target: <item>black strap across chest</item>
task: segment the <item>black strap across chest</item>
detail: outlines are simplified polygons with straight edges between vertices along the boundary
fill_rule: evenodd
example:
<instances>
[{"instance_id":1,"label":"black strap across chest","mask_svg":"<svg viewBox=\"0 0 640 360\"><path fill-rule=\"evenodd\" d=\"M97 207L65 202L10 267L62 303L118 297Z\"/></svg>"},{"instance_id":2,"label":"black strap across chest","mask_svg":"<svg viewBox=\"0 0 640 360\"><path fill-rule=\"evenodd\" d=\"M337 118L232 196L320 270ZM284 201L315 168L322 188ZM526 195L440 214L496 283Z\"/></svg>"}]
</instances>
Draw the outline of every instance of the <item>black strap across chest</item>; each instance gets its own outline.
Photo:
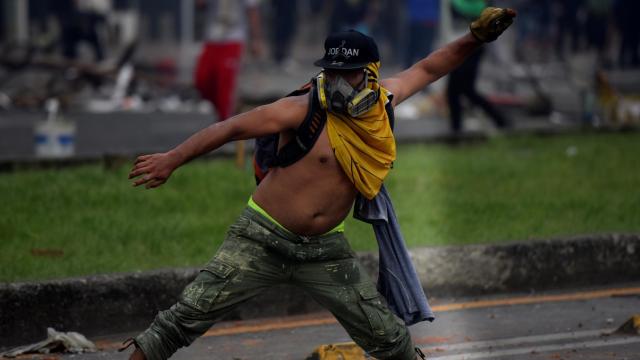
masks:
<instances>
[{"instance_id":1,"label":"black strap across chest","mask_svg":"<svg viewBox=\"0 0 640 360\"><path fill-rule=\"evenodd\" d=\"M321 108L317 94L317 88L314 80L310 88L311 89L297 90L287 96L297 96L305 93L309 93L309 109L305 118L298 128L296 129L294 137L286 144L281 147L276 153L274 166L286 167L296 162L306 155L313 147L322 132L326 123L327 117L326 111Z\"/></svg>"}]
</instances>

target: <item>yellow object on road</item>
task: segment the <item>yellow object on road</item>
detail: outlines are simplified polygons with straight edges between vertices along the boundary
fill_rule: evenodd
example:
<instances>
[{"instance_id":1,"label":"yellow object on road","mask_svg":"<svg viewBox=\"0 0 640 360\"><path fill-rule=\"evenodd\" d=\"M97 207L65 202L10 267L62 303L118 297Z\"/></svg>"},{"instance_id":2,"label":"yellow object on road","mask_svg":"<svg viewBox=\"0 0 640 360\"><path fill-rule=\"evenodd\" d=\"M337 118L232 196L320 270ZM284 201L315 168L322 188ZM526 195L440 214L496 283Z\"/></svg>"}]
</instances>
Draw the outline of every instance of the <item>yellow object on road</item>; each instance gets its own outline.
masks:
<instances>
[{"instance_id":1,"label":"yellow object on road","mask_svg":"<svg viewBox=\"0 0 640 360\"><path fill-rule=\"evenodd\" d=\"M620 333L634 335L640 335L640 314L637 314L633 316L615 331L616 333Z\"/></svg>"},{"instance_id":2,"label":"yellow object on road","mask_svg":"<svg viewBox=\"0 0 640 360\"><path fill-rule=\"evenodd\" d=\"M316 360L365 360L365 354L362 348L352 342L348 342L346 343L339 343L322 345L315 349L312 355L309 359Z\"/></svg>"}]
</instances>

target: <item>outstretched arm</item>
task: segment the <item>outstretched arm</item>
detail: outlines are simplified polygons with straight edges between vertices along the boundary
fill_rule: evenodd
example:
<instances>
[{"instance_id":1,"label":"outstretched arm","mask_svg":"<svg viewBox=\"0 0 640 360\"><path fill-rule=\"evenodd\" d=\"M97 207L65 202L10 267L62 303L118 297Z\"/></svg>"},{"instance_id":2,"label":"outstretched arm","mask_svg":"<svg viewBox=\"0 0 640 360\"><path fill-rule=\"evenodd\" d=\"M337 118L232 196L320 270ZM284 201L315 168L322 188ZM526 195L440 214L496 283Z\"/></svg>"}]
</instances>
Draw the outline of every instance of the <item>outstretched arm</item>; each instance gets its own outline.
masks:
<instances>
[{"instance_id":1,"label":"outstretched arm","mask_svg":"<svg viewBox=\"0 0 640 360\"><path fill-rule=\"evenodd\" d=\"M466 58L486 42L493 41L512 23L516 13L510 9L486 8L478 19L471 24L469 33L435 51L409 68L389 78L382 80L381 84L394 94L393 105L397 105L426 86L452 71L463 63Z\"/></svg>"},{"instance_id":2,"label":"outstretched arm","mask_svg":"<svg viewBox=\"0 0 640 360\"><path fill-rule=\"evenodd\" d=\"M394 94L393 103L394 107L429 84L436 81L456 68L474 51L483 44L469 33L435 51L409 68L393 76L382 81L382 86L386 88Z\"/></svg>"},{"instance_id":3,"label":"outstretched arm","mask_svg":"<svg viewBox=\"0 0 640 360\"><path fill-rule=\"evenodd\" d=\"M253 110L240 114L222 122L218 122L194 134L184 142L168 152L138 156L129 175L129 180L143 175L132 184L135 186L143 185L147 188L154 188L165 183L174 170L185 163L198 156L214 150L231 141L253 138L280 132L287 129L296 128L300 123L306 114L308 102L306 96L284 98L270 104L258 107Z\"/></svg>"}]
</instances>

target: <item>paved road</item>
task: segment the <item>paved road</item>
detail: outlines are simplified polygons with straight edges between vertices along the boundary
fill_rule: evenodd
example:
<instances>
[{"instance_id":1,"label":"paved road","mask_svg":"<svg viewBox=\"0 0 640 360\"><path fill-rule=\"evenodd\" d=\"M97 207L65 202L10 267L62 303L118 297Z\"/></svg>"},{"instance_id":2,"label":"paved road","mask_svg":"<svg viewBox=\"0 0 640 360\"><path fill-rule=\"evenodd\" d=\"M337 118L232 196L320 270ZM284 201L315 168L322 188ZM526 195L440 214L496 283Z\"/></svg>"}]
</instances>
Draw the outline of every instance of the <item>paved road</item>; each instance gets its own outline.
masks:
<instances>
[{"instance_id":1,"label":"paved road","mask_svg":"<svg viewBox=\"0 0 640 360\"><path fill-rule=\"evenodd\" d=\"M640 359L640 335L605 335L610 333L634 314L640 312L640 284L629 284L618 287L559 292L467 299L432 299L437 318L435 322L419 324L410 329L416 343L434 360L491 359L541 360L606 359ZM191 346L181 350L173 358L178 360L195 359L224 359L303 360L320 344L349 341L348 336L329 314L316 314L311 316L272 319L250 322L224 322L215 327ZM98 353L62 357L66 359L97 360L126 359L128 353L117 353L115 339L125 339L126 335L96 341L105 351Z\"/></svg>"}]
</instances>

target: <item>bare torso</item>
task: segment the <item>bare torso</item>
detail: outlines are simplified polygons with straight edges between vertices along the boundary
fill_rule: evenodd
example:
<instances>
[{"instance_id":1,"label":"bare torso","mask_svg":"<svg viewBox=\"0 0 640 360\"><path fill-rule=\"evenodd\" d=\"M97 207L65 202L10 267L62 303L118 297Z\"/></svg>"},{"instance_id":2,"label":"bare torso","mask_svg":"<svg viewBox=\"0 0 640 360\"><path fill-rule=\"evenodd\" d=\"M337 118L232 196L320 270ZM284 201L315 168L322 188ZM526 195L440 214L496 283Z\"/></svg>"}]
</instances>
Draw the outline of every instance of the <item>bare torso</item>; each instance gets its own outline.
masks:
<instances>
[{"instance_id":1,"label":"bare torso","mask_svg":"<svg viewBox=\"0 0 640 360\"><path fill-rule=\"evenodd\" d=\"M325 127L316 143L309 153L297 162L287 167L272 168L253 194L254 201L283 226L296 234L308 236L322 234L332 229L345 219L351 209L357 193L355 187L343 171L332 150ZM300 112L302 122L308 106L308 101L305 95L293 111ZM287 143L292 137L293 131L280 134L280 144Z\"/></svg>"}]
</instances>

